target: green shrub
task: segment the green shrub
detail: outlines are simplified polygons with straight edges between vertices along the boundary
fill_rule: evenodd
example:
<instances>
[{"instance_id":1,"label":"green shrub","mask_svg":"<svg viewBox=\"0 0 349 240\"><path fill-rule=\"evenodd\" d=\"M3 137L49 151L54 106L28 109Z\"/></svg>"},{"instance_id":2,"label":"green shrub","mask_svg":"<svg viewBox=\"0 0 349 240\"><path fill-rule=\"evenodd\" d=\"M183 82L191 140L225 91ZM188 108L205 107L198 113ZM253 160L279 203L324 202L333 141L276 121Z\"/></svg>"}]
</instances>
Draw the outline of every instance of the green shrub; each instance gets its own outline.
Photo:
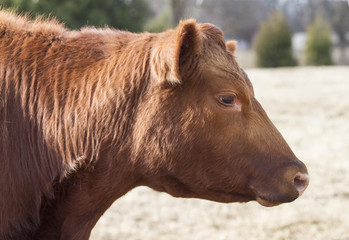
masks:
<instances>
[{"instance_id":1,"label":"green shrub","mask_svg":"<svg viewBox=\"0 0 349 240\"><path fill-rule=\"evenodd\" d=\"M255 47L257 62L258 67L271 67L294 66L298 64L295 59L292 55L292 36L291 31L284 16L279 12L275 12L270 15L268 21L262 24L259 30L255 39Z\"/></svg>"},{"instance_id":2,"label":"green shrub","mask_svg":"<svg viewBox=\"0 0 349 240\"><path fill-rule=\"evenodd\" d=\"M154 18L148 21L145 25L144 30L150 32L161 32L171 28L170 21L170 9L167 9L165 10L159 14Z\"/></svg>"},{"instance_id":3,"label":"green shrub","mask_svg":"<svg viewBox=\"0 0 349 240\"><path fill-rule=\"evenodd\" d=\"M317 17L313 22L308 28L307 33L307 38L305 54L306 54L306 63L309 65L330 65L333 63L331 53L332 48L330 36L330 29L328 25L323 19L322 17Z\"/></svg>"}]
</instances>

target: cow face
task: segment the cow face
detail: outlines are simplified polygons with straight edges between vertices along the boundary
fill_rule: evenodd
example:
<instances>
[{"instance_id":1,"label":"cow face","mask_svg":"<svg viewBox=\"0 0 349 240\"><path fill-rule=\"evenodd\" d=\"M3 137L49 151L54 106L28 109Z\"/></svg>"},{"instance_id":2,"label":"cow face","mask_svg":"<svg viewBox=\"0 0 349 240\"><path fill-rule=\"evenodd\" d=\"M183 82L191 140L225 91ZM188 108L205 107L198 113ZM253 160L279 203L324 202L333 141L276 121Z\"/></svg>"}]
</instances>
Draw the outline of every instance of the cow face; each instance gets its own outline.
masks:
<instances>
[{"instance_id":1,"label":"cow face","mask_svg":"<svg viewBox=\"0 0 349 240\"><path fill-rule=\"evenodd\" d=\"M304 164L297 159L281 135L272 123L255 97L251 83L244 71L239 68L232 54L236 45L232 42L225 44L220 30L209 24L197 24L193 21L181 22L178 28L163 35L158 44L153 50L151 61L152 67L152 84L139 111L136 122L133 154L135 163L142 175L142 184L178 197L197 197L222 202L242 202L255 200L266 207L292 201L302 194L308 184L307 170Z\"/></svg>"}]
</instances>

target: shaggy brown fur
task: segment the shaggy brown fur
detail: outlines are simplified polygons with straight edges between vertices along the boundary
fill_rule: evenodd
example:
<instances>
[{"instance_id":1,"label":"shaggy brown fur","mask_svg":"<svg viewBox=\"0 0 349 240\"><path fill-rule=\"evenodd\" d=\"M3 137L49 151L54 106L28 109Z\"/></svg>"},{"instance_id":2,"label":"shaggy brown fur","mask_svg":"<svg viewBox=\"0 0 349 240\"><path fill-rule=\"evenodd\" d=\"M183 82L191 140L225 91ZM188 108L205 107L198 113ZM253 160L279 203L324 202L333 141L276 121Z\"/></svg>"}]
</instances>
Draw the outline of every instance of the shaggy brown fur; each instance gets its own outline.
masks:
<instances>
[{"instance_id":1,"label":"shaggy brown fur","mask_svg":"<svg viewBox=\"0 0 349 240\"><path fill-rule=\"evenodd\" d=\"M236 47L236 43L229 43L226 47L221 30L209 24L197 24L192 20L181 22L177 29L157 34L144 33L136 34L110 29L85 28L80 31L70 31L54 21L31 21L2 10L0 14L0 137L0 239L88 239L91 230L104 211L118 198L136 186L143 185L181 197L196 197L223 202L247 201L256 199L266 206L294 200L299 194L293 183L297 173L306 174L306 168L294 155L255 99L252 87L246 75L238 66L232 54ZM306 187L307 179L301 179L299 184Z\"/></svg>"}]
</instances>

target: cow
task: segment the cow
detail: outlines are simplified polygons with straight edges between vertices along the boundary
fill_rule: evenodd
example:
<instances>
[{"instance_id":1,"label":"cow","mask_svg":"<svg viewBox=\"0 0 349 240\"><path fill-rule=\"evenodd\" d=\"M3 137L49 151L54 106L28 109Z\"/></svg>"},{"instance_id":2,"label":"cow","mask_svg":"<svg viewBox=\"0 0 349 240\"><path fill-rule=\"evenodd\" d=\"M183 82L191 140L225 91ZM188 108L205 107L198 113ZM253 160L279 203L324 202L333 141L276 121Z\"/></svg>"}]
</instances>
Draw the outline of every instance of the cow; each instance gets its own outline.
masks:
<instances>
[{"instance_id":1,"label":"cow","mask_svg":"<svg viewBox=\"0 0 349 240\"><path fill-rule=\"evenodd\" d=\"M87 27L77 31L69 30L55 20L32 20L5 10L0 10L0 239L6 240L53 239L88 239L92 228L101 216L113 202L137 186L147 186L155 190L165 192L175 197L198 198L225 203L256 201L265 206L273 206L294 200L303 193L309 182L306 166L297 158L256 99L252 85L247 75L239 66L234 56L236 42L225 43L222 31L214 25L199 23L192 19L181 21L177 28L160 33L132 33L109 28L102 29Z\"/></svg>"}]
</instances>

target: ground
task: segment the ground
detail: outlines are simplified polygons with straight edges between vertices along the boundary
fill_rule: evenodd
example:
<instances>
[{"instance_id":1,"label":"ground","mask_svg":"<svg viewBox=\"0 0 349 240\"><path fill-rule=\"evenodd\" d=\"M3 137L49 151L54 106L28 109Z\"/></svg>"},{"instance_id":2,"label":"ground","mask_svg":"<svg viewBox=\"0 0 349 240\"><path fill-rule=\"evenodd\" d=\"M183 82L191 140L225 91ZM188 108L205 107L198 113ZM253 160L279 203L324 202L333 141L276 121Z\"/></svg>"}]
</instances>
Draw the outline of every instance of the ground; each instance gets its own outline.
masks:
<instances>
[{"instance_id":1,"label":"ground","mask_svg":"<svg viewBox=\"0 0 349 240\"><path fill-rule=\"evenodd\" d=\"M98 222L91 235L91 239L100 240L116 239L123 240L255 240L349 240L349 67L304 67L300 68L264 69L246 69L254 85L256 95L274 123L281 132L297 156L307 165L310 176L310 184L304 195L294 202L271 208L262 207L255 202L226 204L194 199L176 199L164 193L159 193L144 187L135 189L122 198L116 201Z\"/></svg>"}]
</instances>

